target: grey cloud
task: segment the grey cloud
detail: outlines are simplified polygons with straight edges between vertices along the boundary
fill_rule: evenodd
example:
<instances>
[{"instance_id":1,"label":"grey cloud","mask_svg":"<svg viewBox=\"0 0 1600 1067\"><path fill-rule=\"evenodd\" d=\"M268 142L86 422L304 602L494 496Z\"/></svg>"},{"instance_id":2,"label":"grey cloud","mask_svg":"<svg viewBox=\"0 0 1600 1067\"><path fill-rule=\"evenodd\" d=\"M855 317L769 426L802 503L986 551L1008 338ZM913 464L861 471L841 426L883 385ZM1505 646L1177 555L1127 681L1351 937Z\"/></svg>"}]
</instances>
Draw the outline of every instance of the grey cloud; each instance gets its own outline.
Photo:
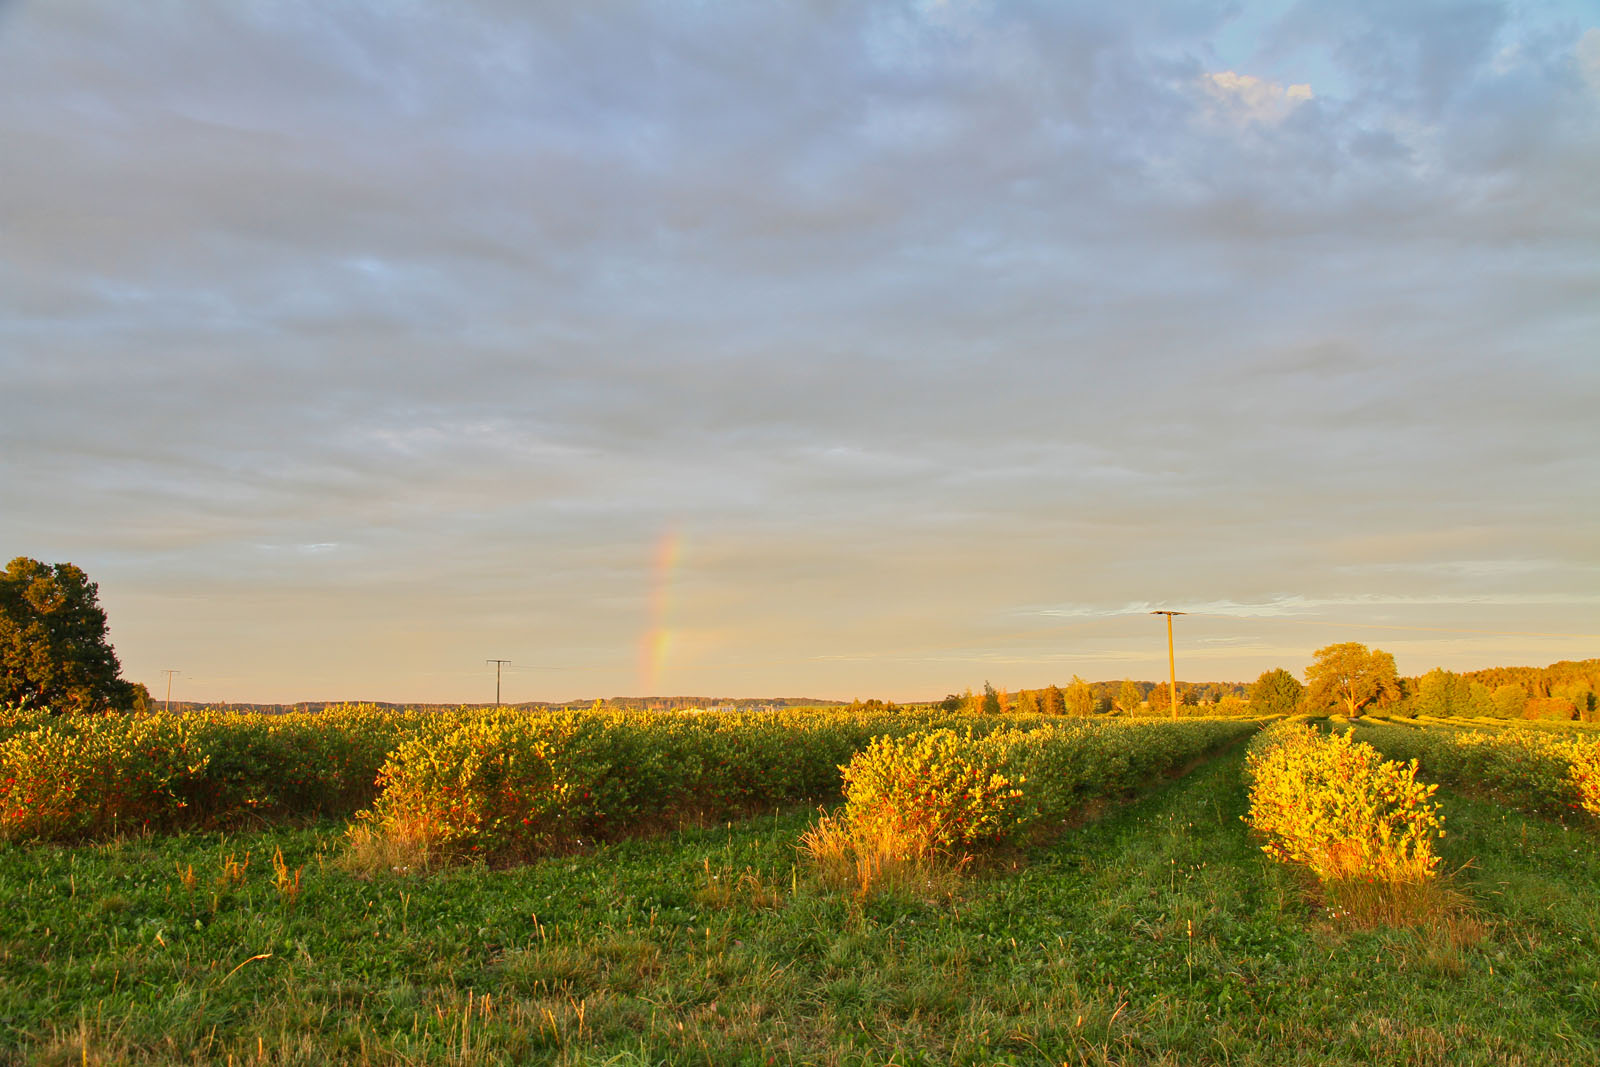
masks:
<instances>
[{"instance_id":1,"label":"grey cloud","mask_svg":"<svg viewBox=\"0 0 1600 1067\"><path fill-rule=\"evenodd\" d=\"M1286 71L1332 61L1342 82L1239 69L1277 84L1310 80L1315 96L1256 121L1219 116L1204 86L1229 6L1185 3L1139 13L1095 5L876 7L770 5L733 11L667 4L300 5L15 5L0 22L0 444L8 509L0 528L19 551L103 563L117 583L228 591L286 625L290 590L330 610L345 589L471 629L476 597L550 649L616 649L594 688L625 692L650 584L650 546L674 520L706 548L679 621L734 643L773 634L803 662L836 612L858 615L860 640L900 648L893 632L972 649L935 616L997 619L1056 585L1121 604L1164 582L1202 602L1330 582L1329 568L1427 558L1462 523L1485 529L1486 559L1593 560L1577 530L1596 519L1583 458L1593 451L1596 207L1584 178L1600 164L1600 97L1582 74L1579 26L1492 5L1435 10L1303 3L1266 32L1257 53ZM141 663L167 625L159 601L143 600ZM1427 593L1466 596L1481 575L1453 571Z\"/></svg>"}]
</instances>

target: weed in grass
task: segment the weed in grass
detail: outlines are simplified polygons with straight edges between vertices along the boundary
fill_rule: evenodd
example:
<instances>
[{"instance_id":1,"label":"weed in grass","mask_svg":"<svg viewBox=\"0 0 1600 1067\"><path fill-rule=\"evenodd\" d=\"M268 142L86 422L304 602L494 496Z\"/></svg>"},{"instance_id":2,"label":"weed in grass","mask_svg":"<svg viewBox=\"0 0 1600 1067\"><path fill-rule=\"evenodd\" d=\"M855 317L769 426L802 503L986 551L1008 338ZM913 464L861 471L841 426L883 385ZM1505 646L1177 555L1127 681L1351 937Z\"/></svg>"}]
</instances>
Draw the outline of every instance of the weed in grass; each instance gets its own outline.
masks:
<instances>
[{"instance_id":1,"label":"weed in grass","mask_svg":"<svg viewBox=\"0 0 1600 1067\"><path fill-rule=\"evenodd\" d=\"M786 898L783 887L755 869L748 867L736 874L726 864L714 871L707 856L703 863L702 881L694 895L695 903L719 910L737 907L747 909L772 909L782 907Z\"/></svg>"},{"instance_id":2,"label":"weed in grass","mask_svg":"<svg viewBox=\"0 0 1600 1067\"><path fill-rule=\"evenodd\" d=\"M1481 925L1472 917L1470 899L1444 879L1436 878L1400 880L1364 878L1347 878L1322 882L1316 891L1322 897L1328 918L1350 928L1372 929L1377 927L1456 930L1451 939L1459 940L1475 929L1481 937Z\"/></svg>"},{"instance_id":3,"label":"weed in grass","mask_svg":"<svg viewBox=\"0 0 1600 1067\"><path fill-rule=\"evenodd\" d=\"M222 860L215 884L218 889L226 889L238 886L244 883L250 862L250 852L247 850L242 861L236 860L235 854L230 852Z\"/></svg>"},{"instance_id":4,"label":"weed in grass","mask_svg":"<svg viewBox=\"0 0 1600 1067\"><path fill-rule=\"evenodd\" d=\"M961 873L972 863L970 855L952 856L928 849L898 833L892 824L881 823L868 827L849 827L837 816L824 815L801 835L800 847L828 889L850 891L859 901L881 894L900 895L929 900L949 900L959 890Z\"/></svg>"},{"instance_id":5,"label":"weed in grass","mask_svg":"<svg viewBox=\"0 0 1600 1067\"><path fill-rule=\"evenodd\" d=\"M286 903L293 904L297 901L301 890L301 877L303 866L297 867L291 872L283 855L281 845L275 849L272 860L274 875L274 885L280 899Z\"/></svg>"},{"instance_id":6,"label":"weed in grass","mask_svg":"<svg viewBox=\"0 0 1600 1067\"><path fill-rule=\"evenodd\" d=\"M436 855L426 836L403 833L394 826L380 832L367 821L357 820L345 830L345 848L333 861L334 866L358 877L370 878L377 875L390 874L401 875L425 873L435 866Z\"/></svg>"}]
</instances>

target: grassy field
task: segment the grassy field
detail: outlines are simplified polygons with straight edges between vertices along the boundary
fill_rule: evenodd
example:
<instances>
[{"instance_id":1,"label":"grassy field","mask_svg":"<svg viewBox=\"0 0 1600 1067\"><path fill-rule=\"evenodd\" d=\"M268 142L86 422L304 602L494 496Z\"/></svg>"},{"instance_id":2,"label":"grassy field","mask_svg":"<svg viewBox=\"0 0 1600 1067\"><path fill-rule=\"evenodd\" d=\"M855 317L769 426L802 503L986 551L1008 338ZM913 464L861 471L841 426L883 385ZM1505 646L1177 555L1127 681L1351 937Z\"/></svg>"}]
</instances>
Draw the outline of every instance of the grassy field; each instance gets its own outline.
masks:
<instances>
[{"instance_id":1,"label":"grassy field","mask_svg":"<svg viewBox=\"0 0 1600 1067\"><path fill-rule=\"evenodd\" d=\"M614 845L507 870L470 867L421 875L404 871L364 880L340 868L343 826L143 838L93 846L0 846L0 1062L36 1063L855 1064L1588 1064L1600 1062L1600 843L1592 829L1514 813L1444 790L1445 857L1469 910L1428 930L1351 929L1315 901L1292 870L1270 863L1246 834L1240 749L1074 830L1024 863L974 873L949 892L857 899L821 888L797 857L796 839L816 815L809 810Z\"/></svg>"}]
</instances>

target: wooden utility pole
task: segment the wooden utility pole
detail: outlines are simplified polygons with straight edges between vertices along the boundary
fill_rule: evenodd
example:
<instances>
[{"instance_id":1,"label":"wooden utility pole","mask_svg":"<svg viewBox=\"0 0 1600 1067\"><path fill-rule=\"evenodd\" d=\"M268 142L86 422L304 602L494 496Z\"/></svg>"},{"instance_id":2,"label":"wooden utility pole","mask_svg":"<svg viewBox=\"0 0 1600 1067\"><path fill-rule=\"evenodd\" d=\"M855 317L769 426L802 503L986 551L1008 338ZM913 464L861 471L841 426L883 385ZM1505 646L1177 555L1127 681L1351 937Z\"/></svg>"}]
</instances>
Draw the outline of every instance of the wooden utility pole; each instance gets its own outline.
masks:
<instances>
[{"instance_id":1,"label":"wooden utility pole","mask_svg":"<svg viewBox=\"0 0 1600 1067\"><path fill-rule=\"evenodd\" d=\"M492 663L496 665L496 699L495 703L497 707L501 705L501 670L504 665L512 662L504 659L486 659L485 663Z\"/></svg>"},{"instance_id":2,"label":"wooden utility pole","mask_svg":"<svg viewBox=\"0 0 1600 1067\"><path fill-rule=\"evenodd\" d=\"M166 692L165 710L170 713L172 681L174 674L179 673L178 669L162 669L161 673L165 674L167 683Z\"/></svg>"},{"instance_id":3,"label":"wooden utility pole","mask_svg":"<svg viewBox=\"0 0 1600 1067\"><path fill-rule=\"evenodd\" d=\"M1167 610L1151 611L1151 614L1163 615L1167 616L1167 631L1169 650L1169 696L1171 704L1171 713L1173 718L1177 719L1177 708L1175 666L1172 619L1173 615L1183 615L1185 612Z\"/></svg>"}]
</instances>

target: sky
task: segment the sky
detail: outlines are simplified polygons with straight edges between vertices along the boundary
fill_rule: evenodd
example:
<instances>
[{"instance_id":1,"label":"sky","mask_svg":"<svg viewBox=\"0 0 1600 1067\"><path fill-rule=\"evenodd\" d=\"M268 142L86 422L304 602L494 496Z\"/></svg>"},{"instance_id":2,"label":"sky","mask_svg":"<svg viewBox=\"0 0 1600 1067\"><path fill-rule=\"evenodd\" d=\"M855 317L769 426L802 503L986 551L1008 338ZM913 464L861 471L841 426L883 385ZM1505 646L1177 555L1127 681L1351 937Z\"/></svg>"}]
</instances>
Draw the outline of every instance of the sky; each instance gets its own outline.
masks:
<instances>
[{"instance_id":1,"label":"sky","mask_svg":"<svg viewBox=\"0 0 1600 1067\"><path fill-rule=\"evenodd\" d=\"M266 0L0 2L0 554L78 563L98 585L125 676L187 701L491 701L497 657L508 702L672 693L926 700L964 689L1166 676L1165 609L1174 609L1179 678L1247 681L1275 666L1301 672L1319 646L1355 640L1393 652L1403 674L1600 656L1600 6L1577 2L805 3Z\"/></svg>"}]
</instances>

